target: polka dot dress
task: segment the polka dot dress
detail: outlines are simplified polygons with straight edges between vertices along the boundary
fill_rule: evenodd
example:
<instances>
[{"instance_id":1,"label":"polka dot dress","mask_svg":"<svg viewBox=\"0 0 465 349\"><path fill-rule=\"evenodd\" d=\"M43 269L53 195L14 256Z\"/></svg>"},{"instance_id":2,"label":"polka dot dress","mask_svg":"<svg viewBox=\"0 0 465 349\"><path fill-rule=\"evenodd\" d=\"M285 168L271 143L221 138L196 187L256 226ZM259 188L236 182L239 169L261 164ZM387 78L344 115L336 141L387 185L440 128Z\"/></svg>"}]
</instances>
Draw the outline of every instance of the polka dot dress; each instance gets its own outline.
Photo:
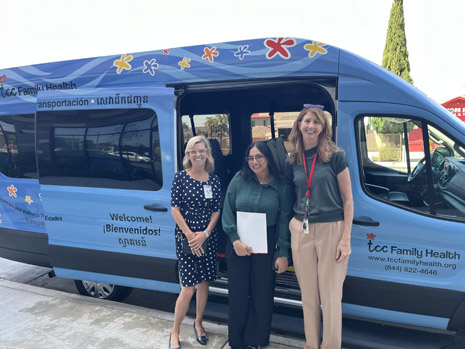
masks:
<instances>
[{"instance_id":1,"label":"polka dot dress","mask_svg":"<svg viewBox=\"0 0 465 349\"><path fill-rule=\"evenodd\" d=\"M180 211L186 223L193 232L203 231L207 228L213 212L219 212L221 208L221 190L219 178L215 174L210 174L207 182L198 181L190 177L187 172L184 170L175 174L171 192L171 207L180 207ZM212 281L216 279L216 267L217 233L215 228L208 239L208 244L206 253L200 257L190 254L186 254L182 252L182 240L185 236L177 224L175 230L176 248L180 277L182 286L194 286L203 281ZM212 199L205 198L204 189L204 185L210 185L212 190Z\"/></svg>"}]
</instances>

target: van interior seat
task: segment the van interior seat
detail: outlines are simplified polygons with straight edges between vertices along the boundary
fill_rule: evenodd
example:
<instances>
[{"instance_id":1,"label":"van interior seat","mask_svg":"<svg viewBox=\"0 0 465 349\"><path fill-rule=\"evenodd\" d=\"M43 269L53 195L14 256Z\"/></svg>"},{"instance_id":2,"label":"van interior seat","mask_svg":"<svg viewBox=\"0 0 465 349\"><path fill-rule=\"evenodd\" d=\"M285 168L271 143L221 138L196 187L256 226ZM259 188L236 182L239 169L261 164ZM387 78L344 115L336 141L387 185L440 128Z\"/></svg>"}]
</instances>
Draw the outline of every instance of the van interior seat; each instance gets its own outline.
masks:
<instances>
[{"instance_id":1,"label":"van interior seat","mask_svg":"<svg viewBox=\"0 0 465 349\"><path fill-rule=\"evenodd\" d=\"M226 188L229 183L229 169L227 165L226 157L223 155L218 139L208 139L210 143L211 150L211 154L214 160L215 167L214 172L219 178L221 183L221 188Z\"/></svg>"},{"instance_id":2,"label":"van interior seat","mask_svg":"<svg viewBox=\"0 0 465 349\"><path fill-rule=\"evenodd\" d=\"M366 183L365 182L365 187L374 195L380 198L393 202L405 203L409 202L409 199L407 194L403 192L397 191L392 191L388 188L372 184Z\"/></svg>"}]
</instances>

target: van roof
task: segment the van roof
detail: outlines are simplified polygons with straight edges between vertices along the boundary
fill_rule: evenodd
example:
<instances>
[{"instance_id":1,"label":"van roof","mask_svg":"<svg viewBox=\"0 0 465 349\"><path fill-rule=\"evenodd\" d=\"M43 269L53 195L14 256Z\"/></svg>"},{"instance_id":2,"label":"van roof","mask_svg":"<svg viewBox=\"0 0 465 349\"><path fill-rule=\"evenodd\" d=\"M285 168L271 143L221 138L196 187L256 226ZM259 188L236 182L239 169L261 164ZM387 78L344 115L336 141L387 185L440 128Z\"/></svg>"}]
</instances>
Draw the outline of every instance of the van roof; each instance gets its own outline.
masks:
<instances>
[{"instance_id":1,"label":"van roof","mask_svg":"<svg viewBox=\"0 0 465 349\"><path fill-rule=\"evenodd\" d=\"M65 82L72 83L71 88L95 88L101 86L131 85L137 83L148 83L152 85L164 85L182 82L187 83L219 80L224 81L242 79L258 79L272 77L283 77L312 75L333 76L337 75L339 49L317 41L295 38L267 38L166 49L137 53L125 53L117 55L48 63L0 70L0 82L5 89L16 86L27 88L54 87L58 89L71 86L54 86Z\"/></svg>"},{"instance_id":2,"label":"van roof","mask_svg":"<svg viewBox=\"0 0 465 349\"><path fill-rule=\"evenodd\" d=\"M446 110L430 100L413 86L385 69L363 58L349 52L321 42L309 39L280 37L245 40L141 52L47 63L0 70L0 104L6 106L21 103L26 105L14 108L15 112L27 112L31 107L26 104L36 103L37 92L43 91L125 87L138 86L160 86L195 83L275 78L337 78L338 89L337 94L338 101L395 101L399 103L411 104L415 100L414 104L427 108L440 109L442 114Z\"/></svg>"}]
</instances>

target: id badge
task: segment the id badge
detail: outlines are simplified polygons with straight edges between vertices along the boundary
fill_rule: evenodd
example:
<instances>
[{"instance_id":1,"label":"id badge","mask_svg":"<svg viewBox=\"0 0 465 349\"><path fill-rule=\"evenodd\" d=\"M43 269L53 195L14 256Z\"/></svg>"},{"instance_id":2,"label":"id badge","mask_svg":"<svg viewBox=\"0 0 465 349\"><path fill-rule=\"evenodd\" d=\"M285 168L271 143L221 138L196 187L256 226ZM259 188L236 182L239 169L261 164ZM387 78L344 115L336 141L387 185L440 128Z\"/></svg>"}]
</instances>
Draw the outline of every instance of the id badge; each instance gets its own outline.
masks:
<instances>
[{"instance_id":1,"label":"id badge","mask_svg":"<svg viewBox=\"0 0 465 349\"><path fill-rule=\"evenodd\" d=\"M308 218L305 217L303 220L303 230L304 234L309 234L309 225Z\"/></svg>"},{"instance_id":2,"label":"id badge","mask_svg":"<svg viewBox=\"0 0 465 349\"><path fill-rule=\"evenodd\" d=\"M205 185L203 186L205 198L208 199L212 199L213 195L212 190L212 186L210 185Z\"/></svg>"},{"instance_id":3,"label":"id badge","mask_svg":"<svg viewBox=\"0 0 465 349\"><path fill-rule=\"evenodd\" d=\"M309 213L309 200L307 197L305 208L306 211L303 220L303 230L304 234L309 234L309 223L308 219Z\"/></svg>"}]
</instances>

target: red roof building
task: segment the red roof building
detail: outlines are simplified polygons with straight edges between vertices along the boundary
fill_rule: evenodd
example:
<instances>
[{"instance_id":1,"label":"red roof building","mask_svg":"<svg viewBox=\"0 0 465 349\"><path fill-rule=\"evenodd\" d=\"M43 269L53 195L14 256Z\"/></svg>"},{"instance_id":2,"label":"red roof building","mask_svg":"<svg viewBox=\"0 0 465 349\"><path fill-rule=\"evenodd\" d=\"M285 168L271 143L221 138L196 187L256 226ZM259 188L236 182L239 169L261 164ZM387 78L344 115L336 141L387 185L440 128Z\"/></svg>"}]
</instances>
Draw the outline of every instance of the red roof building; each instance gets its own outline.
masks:
<instances>
[{"instance_id":1,"label":"red roof building","mask_svg":"<svg viewBox=\"0 0 465 349\"><path fill-rule=\"evenodd\" d=\"M442 104L442 106L443 106L448 109L451 113L455 114L460 120L465 121L465 97L463 97L459 96L459 97L454 98Z\"/></svg>"}]
</instances>

